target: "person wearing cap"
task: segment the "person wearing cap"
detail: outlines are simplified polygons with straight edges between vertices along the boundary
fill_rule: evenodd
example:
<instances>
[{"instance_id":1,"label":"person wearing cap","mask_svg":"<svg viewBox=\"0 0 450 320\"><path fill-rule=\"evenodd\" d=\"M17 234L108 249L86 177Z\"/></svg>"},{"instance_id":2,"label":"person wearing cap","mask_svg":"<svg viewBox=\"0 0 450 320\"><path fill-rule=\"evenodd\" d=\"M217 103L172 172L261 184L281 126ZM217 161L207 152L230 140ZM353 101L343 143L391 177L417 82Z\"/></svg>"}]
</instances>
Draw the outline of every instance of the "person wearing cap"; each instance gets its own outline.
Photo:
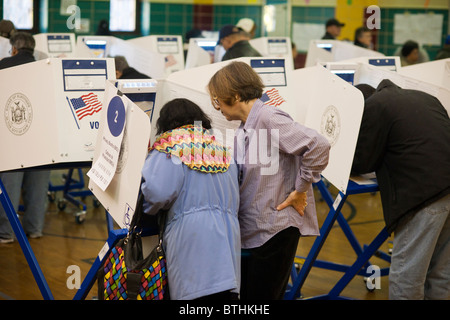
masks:
<instances>
[{"instance_id":1,"label":"person wearing cap","mask_svg":"<svg viewBox=\"0 0 450 320\"><path fill-rule=\"evenodd\" d=\"M337 19L334 18L330 19L326 22L326 32L322 39L335 40L340 35L341 29L341 28L345 26L345 24L340 22Z\"/></svg>"},{"instance_id":2,"label":"person wearing cap","mask_svg":"<svg viewBox=\"0 0 450 320\"><path fill-rule=\"evenodd\" d=\"M252 19L248 18L241 18L236 25L238 27L244 30L249 36L249 38L253 38L255 37L256 25L254 21Z\"/></svg>"},{"instance_id":3,"label":"person wearing cap","mask_svg":"<svg viewBox=\"0 0 450 320\"><path fill-rule=\"evenodd\" d=\"M450 36L449 34L446 38L445 43L443 47L438 53L435 58L435 60L444 59L450 58Z\"/></svg>"},{"instance_id":4,"label":"person wearing cap","mask_svg":"<svg viewBox=\"0 0 450 320\"><path fill-rule=\"evenodd\" d=\"M251 46L248 40L248 36L244 30L236 26L232 25L226 25L219 31L219 39L217 45L221 44L226 51L222 59L224 61L241 57L261 57L262 55L255 49Z\"/></svg>"}]
</instances>

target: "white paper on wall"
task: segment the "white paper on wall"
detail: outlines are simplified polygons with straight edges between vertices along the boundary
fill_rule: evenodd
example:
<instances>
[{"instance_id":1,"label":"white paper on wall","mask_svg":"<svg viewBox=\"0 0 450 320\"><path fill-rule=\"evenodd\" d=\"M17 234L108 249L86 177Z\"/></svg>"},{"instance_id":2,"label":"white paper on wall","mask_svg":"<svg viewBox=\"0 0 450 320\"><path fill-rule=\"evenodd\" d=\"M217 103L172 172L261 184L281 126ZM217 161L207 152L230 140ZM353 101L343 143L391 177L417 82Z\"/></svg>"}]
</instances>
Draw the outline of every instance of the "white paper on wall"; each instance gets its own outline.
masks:
<instances>
[{"instance_id":1,"label":"white paper on wall","mask_svg":"<svg viewBox=\"0 0 450 320\"><path fill-rule=\"evenodd\" d=\"M325 28L323 24L305 23L300 23L294 22L292 32L292 41L296 44L297 51L302 52L307 52L309 48L310 41L312 40L321 39L325 33Z\"/></svg>"},{"instance_id":2,"label":"white paper on wall","mask_svg":"<svg viewBox=\"0 0 450 320\"><path fill-rule=\"evenodd\" d=\"M411 14L408 13L404 14L395 14L394 19L394 44L402 45L409 40L413 40L422 45L430 45L441 46L441 42L443 26L443 14L425 13L427 14Z\"/></svg>"}]
</instances>

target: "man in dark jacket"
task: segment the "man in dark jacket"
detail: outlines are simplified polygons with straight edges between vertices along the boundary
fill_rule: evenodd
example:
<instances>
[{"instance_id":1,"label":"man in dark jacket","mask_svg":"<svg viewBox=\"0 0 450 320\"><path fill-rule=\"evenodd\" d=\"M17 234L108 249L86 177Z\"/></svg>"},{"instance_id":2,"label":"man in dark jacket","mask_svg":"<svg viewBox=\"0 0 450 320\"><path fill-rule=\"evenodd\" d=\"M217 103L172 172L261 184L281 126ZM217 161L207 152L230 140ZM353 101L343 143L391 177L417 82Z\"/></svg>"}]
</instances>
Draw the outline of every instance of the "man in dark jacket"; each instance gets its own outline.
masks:
<instances>
[{"instance_id":1,"label":"man in dark jacket","mask_svg":"<svg viewBox=\"0 0 450 320\"><path fill-rule=\"evenodd\" d=\"M226 51L222 59L224 61L241 57L261 57L262 55L255 49L250 45L249 41L249 37L247 33L242 29L233 25L226 25L219 31L219 39L218 44L221 44Z\"/></svg>"},{"instance_id":2,"label":"man in dark jacket","mask_svg":"<svg viewBox=\"0 0 450 320\"><path fill-rule=\"evenodd\" d=\"M341 32L341 28L345 26L345 24L340 22L337 19L334 18L330 19L326 22L326 32L322 39L329 40L336 40L339 36Z\"/></svg>"},{"instance_id":3,"label":"man in dark jacket","mask_svg":"<svg viewBox=\"0 0 450 320\"><path fill-rule=\"evenodd\" d=\"M389 233L395 232L393 252L389 276L389 299L450 299L450 128L450 120L447 112L437 98L421 91L401 89L389 80L383 80L375 91L366 100L352 170L356 174L375 172L378 180L385 222Z\"/></svg>"},{"instance_id":4,"label":"man in dark jacket","mask_svg":"<svg viewBox=\"0 0 450 320\"><path fill-rule=\"evenodd\" d=\"M3 69L35 61L35 59L33 55L35 46L35 41L32 35L28 33L24 32L15 32L10 39L11 49L11 57L7 57L0 60L0 69Z\"/></svg>"}]
</instances>

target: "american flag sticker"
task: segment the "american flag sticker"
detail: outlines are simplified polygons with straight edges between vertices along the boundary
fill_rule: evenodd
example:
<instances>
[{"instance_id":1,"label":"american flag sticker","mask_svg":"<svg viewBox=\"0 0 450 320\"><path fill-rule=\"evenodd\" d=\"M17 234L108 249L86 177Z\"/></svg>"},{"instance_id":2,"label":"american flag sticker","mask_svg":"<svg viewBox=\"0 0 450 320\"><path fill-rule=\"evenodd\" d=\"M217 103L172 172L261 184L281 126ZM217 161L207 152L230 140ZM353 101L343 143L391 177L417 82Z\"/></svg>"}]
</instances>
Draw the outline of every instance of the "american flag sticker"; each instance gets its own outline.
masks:
<instances>
[{"instance_id":1,"label":"american flag sticker","mask_svg":"<svg viewBox=\"0 0 450 320\"><path fill-rule=\"evenodd\" d=\"M102 110L102 105L97 96L93 93L88 93L90 94L83 95L79 98L74 98L70 99L72 105L75 112L77 118L80 120L87 116L90 116Z\"/></svg>"},{"instance_id":2,"label":"american flag sticker","mask_svg":"<svg viewBox=\"0 0 450 320\"><path fill-rule=\"evenodd\" d=\"M265 103L263 104L274 106L276 107L279 106L285 102L286 102L280 94L276 88L272 88L264 93L261 98L261 100Z\"/></svg>"}]
</instances>

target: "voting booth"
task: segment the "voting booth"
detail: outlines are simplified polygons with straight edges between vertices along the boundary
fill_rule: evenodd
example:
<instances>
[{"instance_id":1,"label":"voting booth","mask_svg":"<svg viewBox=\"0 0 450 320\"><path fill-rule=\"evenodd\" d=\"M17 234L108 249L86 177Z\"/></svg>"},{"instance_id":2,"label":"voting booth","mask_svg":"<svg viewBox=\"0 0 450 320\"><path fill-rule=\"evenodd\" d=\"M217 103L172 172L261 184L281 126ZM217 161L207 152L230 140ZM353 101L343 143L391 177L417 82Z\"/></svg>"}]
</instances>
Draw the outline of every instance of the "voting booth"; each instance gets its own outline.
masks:
<instances>
[{"instance_id":1,"label":"voting booth","mask_svg":"<svg viewBox=\"0 0 450 320\"><path fill-rule=\"evenodd\" d=\"M103 103L105 107L101 116L99 132L96 145L95 156L88 174L90 178L89 188L107 210L108 237L76 294L74 300L84 299L88 294L97 278L97 273L105 258L117 241L126 236L135 210L141 183L141 173L148 151L148 145L151 129L149 114L130 99L136 96L155 97L157 85L155 80L114 80L106 82L106 89ZM120 229L114 229L113 220L117 223Z\"/></svg>"},{"instance_id":2,"label":"voting booth","mask_svg":"<svg viewBox=\"0 0 450 320\"><path fill-rule=\"evenodd\" d=\"M112 36L80 36L77 38L76 49L76 56L85 58L104 57L124 56L128 62L129 66L134 68L138 71L154 79L166 78L164 57L157 53L149 51L134 43Z\"/></svg>"},{"instance_id":3,"label":"voting booth","mask_svg":"<svg viewBox=\"0 0 450 320\"><path fill-rule=\"evenodd\" d=\"M33 35L36 43L34 55L37 60L48 58L54 58L75 57L75 45L76 45L74 33L41 33L39 34Z\"/></svg>"},{"instance_id":4,"label":"voting booth","mask_svg":"<svg viewBox=\"0 0 450 320\"><path fill-rule=\"evenodd\" d=\"M93 159L106 80L115 77L114 61L110 59L92 59L51 58L0 70L0 99L2 107L2 124L0 128L0 147L3 151L0 171L46 168L65 168L90 163ZM0 199L19 243L44 299L52 299L52 295L9 198L0 179Z\"/></svg>"},{"instance_id":5,"label":"voting booth","mask_svg":"<svg viewBox=\"0 0 450 320\"><path fill-rule=\"evenodd\" d=\"M311 40L309 46L305 63L305 67L313 66L319 63L323 65L327 62L334 62L357 58L360 57L371 57L375 58L380 57L384 57L384 54L368 49L357 46L351 43L337 40Z\"/></svg>"},{"instance_id":6,"label":"voting booth","mask_svg":"<svg viewBox=\"0 0 450 320\"><path fill-rule=\"evenodd\" d=\"M293 299L299 296L300 290L313 266L331 270L343 272L343 276L327 294L315 297L313 299L343 299L340 294L348 284L356 275L367 276L366 270L362 266L370 266L369 259L373 256L388 237L386 227L382 229L372 242L367 246L361 246L341 212L343 206L348 196L363 193L372 193L378 191L376 180L371 177L360 177L356 179L350 175L355 150L364 106L364 99L362 93L345 80L320 65L313 67L295 70L289 74L289 100L296 110L290 111L293 118L306 126L314 129L326 137L331 146L328 166L322 173L323 178L336 187L340 191L334 199L323 180L315 184L330 209L320 229L320 234L315 240L311 249L306 257L301 259L303 263L299 271L293 266L291 274L291 282L285 295L285 299ZM340 226L356 255L356 259L352 265L344 265L326 261L318 260L317 257L336 221ZM380 271L381 276L388 274L388 269L384 269ZM390 261L389 256L384 258Z\"/></svg>"},{"instance_id":7,"label":"voting booth","mask_svg":"<svg viewBox=\"0 0 450 320\"><path fill-rule=\"evenodd\" d=\"M402 72L406 67L402 67L399 72L394 72L368 64L358 64L358 67L355 73L355 78L354 83L357 84L364 83L376 88L383 79L388 79L403 89L409 89L423 91L438 98L441 103L450 115L450 89L446 88L446 84L435 84L422 79L422 75L426 79L430 79L430 76L426 76L426 73L420 75L415 72L408 75L408 72ZM441 72L445 80L445 71ZM410 76L415 73L414 77ZM439 77L439 73L435 76ZM439 79L434 82L439 82Z\"/></svg>"},{"instance_id":8,"label":"voting booth","mask_svg":"<svg viewBox=\"0 0 450 320\"><path fill-rule=\"evenodd\" d=\"M207 38L191 38L189 41L186 58L185 69L188 69L210 64L214 62L217 42L217 39Z\"/></svg>"},{"instance_id":9,"label":"voting booth","mask_svg":"<svg viewBox=\"0 0 450 320\"><path fill-rule=\"evenodd\" d=\"M290 71L294 69L292 52L292 48L291 41L289 37L262 37L249 40L250 45L253 47L265 57L281 57L285 58L286 64L286 68Z\"/></svg>"},{"instance_id":10,"label":"voting booth","mask_svg":"<svg viewBox=\"0 0 450 320\"><path fill-rule=\"evenodd\" d=\"M296 121L316 130L328 139L331 146L329 162L327 167L321 174L338 189L344 193L347 187L363 112L364 100L361 92L346 81L337 76L320 66L314 67L295 70L289 73L289 96L291 108L299 108L302 112L288 111Z\"/></svg>"},{"instance_id":11,"label":"voting booth","mask_svg":"<svg viewBox=\"0 0 450 320\"><path fill-rule=\"evenodd\" d=\"M445 59L422 63L403 67L399 73L405 76L416 79L450 90L450 57L449 59Z\"/></svg>"},{"instance_id":12,"label":"voting booth","mask_svg":"<svg viewBox=\"0 0 450 320\"><path fill-rule=\"evenodd\" d=\"M121 228L128 228L134 212L141 180L141 172L147 153L151 127L149 114L133 102L127 95L135 95L156 94L156 81L147 82L111 80L107 82L104 100L105 108L101 116L99 132L97 137L95 153L91 170L87 173L90 178L89 188L106 209L111 216Z\"/></svg>"},{"instance_id":13,"label":"voting booth","mask_svg":"<svg viewBox=\"0 0 450 320\"><path fill-rule=\"evenodd\" d=\"M167 76L172 73L178 71L185 69L184 58L184 53L183 46L182 37L177 35L151 35L142 37L134 38L127 40L128 43L132 43L148 51L153 52L159 55L164 61L164 75Z\"/></svg>"},{"instance_id":14,"label":"voting booth","mask_svg":"<svg viewBox=\"0 0 450 320\"><path fill-rule=\"evenodd\" d=\"M3 157L0 166L1 171L71 162L88 162L92 160L99 123L99 117L101 109L106 79L115 78L114 60L110 59L65 59L51 58L1 70L0 84L2 88L0 95L2 103L4 125L0 126L0 149L12 151Z\"/></svg>"}]
</instances>

